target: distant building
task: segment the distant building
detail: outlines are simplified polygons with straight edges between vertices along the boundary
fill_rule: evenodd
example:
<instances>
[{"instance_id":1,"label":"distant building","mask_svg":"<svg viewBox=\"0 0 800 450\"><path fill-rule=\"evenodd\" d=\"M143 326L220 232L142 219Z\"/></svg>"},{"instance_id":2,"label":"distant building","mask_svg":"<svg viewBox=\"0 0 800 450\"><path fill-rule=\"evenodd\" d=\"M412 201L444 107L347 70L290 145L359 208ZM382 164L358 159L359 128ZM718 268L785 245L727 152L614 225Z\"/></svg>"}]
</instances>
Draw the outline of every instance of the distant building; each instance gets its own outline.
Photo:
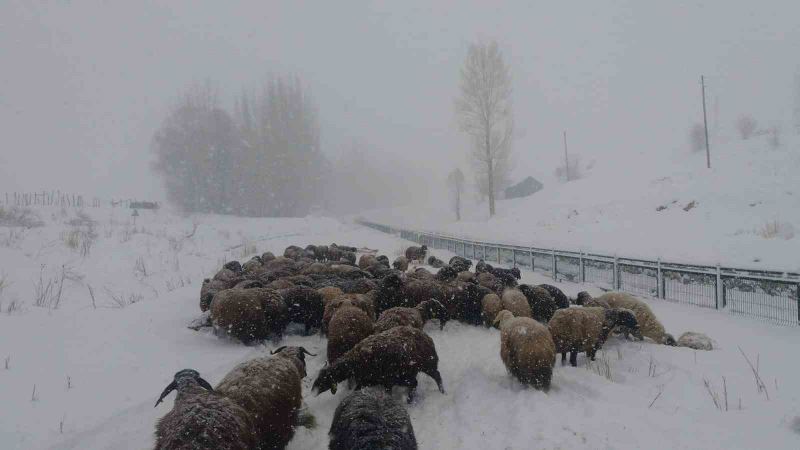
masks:
<instances>
[{"instance_id":1,"label":"distant building","mask_svg":"<svg viewBox=\"0 0 800 450\"><path fill-rule=\"evenodd\" d=\"M537 180L530 176L529 176L516 184L504 189L505 199L509 199L526 197L537 192L543 188L543 184Z\"/></svg>"}]
</instances>

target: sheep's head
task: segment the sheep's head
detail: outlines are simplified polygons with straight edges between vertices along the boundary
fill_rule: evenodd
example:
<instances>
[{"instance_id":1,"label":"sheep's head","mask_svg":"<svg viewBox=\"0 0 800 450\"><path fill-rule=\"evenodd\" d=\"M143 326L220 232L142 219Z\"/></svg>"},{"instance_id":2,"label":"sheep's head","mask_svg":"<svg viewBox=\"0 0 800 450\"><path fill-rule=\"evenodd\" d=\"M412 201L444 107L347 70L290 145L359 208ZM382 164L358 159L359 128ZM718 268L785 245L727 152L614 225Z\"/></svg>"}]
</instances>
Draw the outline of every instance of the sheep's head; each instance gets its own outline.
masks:
<instances>
[{"instance_id":1,"label":"sheep's head","mask_svg":"<svg viewBox=\"0 0 800 450\"><path fill-rule=\"evenodd\" d=\"M381 262L388 266L389 264L389 260L388 256L384 255L380 255L378 256L377 256L376 260Z\"/></svg>"},{"instance_id":2,"label":"sheep's head","mask_svg":"<svg viewBox=\"0 0 800 450\"><path fill-rule=\"evenodd\" d=\"M633 312L627 309L621 308L614 308L606 311L606 317L608 318L612 325L624 327L632 331L639 330L639 325Z\"/></svg>"},{"instance_id":3,"label":"sheep's head","mask_svg":"<svg viewBox=\"0 0 800 450\"><path fill-rule=\"evenodd\" d=\"M403 281L399 273L391 273L382 279L381 283L385 288L394 289L399 289L403 287Z\"/></svg>"},{"instance_id":4,"label":"sheep's head","mask_svg":"<svg viewBox=\"0 0 800 450\"><path fill-rule=\"evenodd\" d=\"M446 323L449 319L449 314L445 306L437 300L431 299L420 303L424 316L426 320L433 319L438 319L440 323L440 329L443 329Z\"/></svg>"},{"instance_id":5,"label":"sheep's head","mask_svg":"<svg viewBox=\"0 0 800 450\"><path fill-rule=\"evenodd\" d=\"M576 299L574 303L578 305L583 305L587 302L592 299L592 297L589 293L585 291L580 291L582 292L579 292Z\"/></svg>"},{"instance_id":6,"label":"sheep's head","mask_svg":"<svg viewBox=\"0 0 800 450\"><path fill-rule=\"evenodd\" d=\"M492 324L496 328L500 328L504 321L514 318L513 313L507 310L503 310L498 312Z\"/></svg>"},{"instance_id":7,"label":"sheep's head","mask_svg":"<svg viewBox=\"0 0 800 450\"><path fill-rule=\"evenodd\" d=\"M667 333L666 332L662 340L664 345L674 346L678 345L675 339L671 334Z\"/></svg>"},{"instance_id":8,"label":"sheep's head","mask_svg":"<svg viewBox=\"0 0 800 450\"><path fill-rule=\"evenodd\" d=\"M420 247L422 252L423 252L423 254L427 252L428 248L426 245L423 245Z\"/></svg>"},{"instance_id":9,"label":"sheep's head","mask_svg":"<svg viewBox=\"0 0 800 450\"><path fill-rule=\"evenodd\" d=\"M233 261L227 262L223 267L236 273L240 273L242 272L242 268L241 264L237 261Z\"/></svg>"},{"instance_id":10,"label":"sheep's head","mask_svg":"<svg viewBox=\"0 0 800 450\"><path fill-rule=\"evenodd\" d=\"M337 384L332 374L330 366L326 366L321 369L316 380L315 379L312 389L312 391L316 397L317 396L324 392L330 390L332 394L335 394L337 390Z\"/></svg>"},{"instance_id":11,"label":"sheep's head","mask_svg":"<svg viewBox=\"0 0 800 450\"><path fill-rule=\"evenodd\" d=\"M175 373L173 380L162 392L155 405L157 407L170 392L176 389L180 391L183 388L190 385L196 384L210 391L214 391L212 387L207 381L203 379L197 371L192 369L184 369Z\"/></svg>"},{"instance_id":12,"label":"sheep's head","mask_svg":"<svg viewBox=\"0 0 800 450\"><path fill-rule=\"evenodd\" d=\"M450 265L446 265L439 270L436 276L438 280L447 281L455 279L458 275L458 271Z\"/></svg>"},{"instance_id":13,"label":"sheep's head","mask_svg":"<svg viewBox=\"0 0 800 450\"><path fill-rule=\"evenodd\" d=\"M316 354L312 354L303 347L289 346L282 346L269 353L272 355L277 355L283 357L290 358L297 368L303 378L307 375L306 370L305 355L316 356Z\"/></svg>"},{"instance_id":14,"label":"sheep's head","mask_svg":"<svg viewBox=\"0 0 800 450\"><path fill-rule=\"evenodd\" d=\"M521 273L519 269L520 268L515 267L510 270L510 271L517 280L521 279Z\"/></svg>"}]
</instances>

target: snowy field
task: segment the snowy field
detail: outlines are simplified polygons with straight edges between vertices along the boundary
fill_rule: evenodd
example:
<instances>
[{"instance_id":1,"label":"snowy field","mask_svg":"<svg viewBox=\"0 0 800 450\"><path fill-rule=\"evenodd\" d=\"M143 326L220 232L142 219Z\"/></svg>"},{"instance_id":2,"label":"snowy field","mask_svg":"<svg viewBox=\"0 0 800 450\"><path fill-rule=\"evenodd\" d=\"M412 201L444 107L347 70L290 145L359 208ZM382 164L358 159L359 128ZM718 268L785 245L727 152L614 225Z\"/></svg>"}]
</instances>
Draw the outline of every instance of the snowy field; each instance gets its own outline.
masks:
<instances>
[{"instance_id":1,"label":"snowy field","mask_svg":"<svg viewBox=\"0 0 800 450\"><path fill-rule=\"evenodd\" d=\"M177 370L193 367L214 385L237 363L268 351L273 345L249 347L185 327L197 315L201 279L212 275L225 259L248 259L253 250L281 252L287 245L334 242L376 248L393 257L407 242L371 230L325 218L287 219L248 219L212 216L181 217L164 212L143 212L133 228L127 210L88 210L94 220L96 237L87 254L81 255L82 245L68 247L75 211L41 210L46 226L25 231L0 227L0 401L0 449L151 449L155 421L171 408L174 394L156 409L152 405ZM421 373L417 400L408 408L421 449L707 449L800 449L800 364L795 356L800 342L800 328L776 327L718 312L650 300L650 305L672 335L691 330L708 333L719 347L710 353L611 338L593 365L580 356L577 368L556 366L552 389L547 393L524 389L507 375L499 356L499 332L450 322L442 332L435 323L425 328L435 341L447 394L439 394L433 381ZM348 394L346 389L313 397L309 389L324 360L325 340L318 337L287 336L285 344L302 345L321 356L308 359L308 377L304 382L305 400L318 422L316 430L299 429L289 449L327 449L327 431L336 405ZM55 279L58 285L65 274L58 308L34 305L38 285ZM738 347L756 364L767 391L759 392L753 374ZM585 289L598 293L588 285L560 284L569 296ZM526 273L523 282L541 283L553 280ZM394 397L404 400L402 389L395 388Z\"/></svg>"},{"instance_id":2,"label":"snowy field","mask_svg":"<svg viewBox=\"0 0 800 450\"><path fill-rule=\"evenodd\" d=\"M650 148L628 158L585 160L582 179L565 184L526 166L546 186L530 197L497 202L497 216L488 220L486 204L472 201L474 188L469 188L462 221L458 222L443 198L431 198L430 206L417 206L375 211L363 214L370 220L399 227L435 231L478 240L492 241L544 248L590 252L624 257L708 265L800 272L800 178L796 172L800 162L800 137L788 136L779 149L770 148L767 136L744 141L734 138L715 141L711 170L706 169L705 152L689 154L686 150L675 150L674 155Z\"/></svg>"}]
</instances>

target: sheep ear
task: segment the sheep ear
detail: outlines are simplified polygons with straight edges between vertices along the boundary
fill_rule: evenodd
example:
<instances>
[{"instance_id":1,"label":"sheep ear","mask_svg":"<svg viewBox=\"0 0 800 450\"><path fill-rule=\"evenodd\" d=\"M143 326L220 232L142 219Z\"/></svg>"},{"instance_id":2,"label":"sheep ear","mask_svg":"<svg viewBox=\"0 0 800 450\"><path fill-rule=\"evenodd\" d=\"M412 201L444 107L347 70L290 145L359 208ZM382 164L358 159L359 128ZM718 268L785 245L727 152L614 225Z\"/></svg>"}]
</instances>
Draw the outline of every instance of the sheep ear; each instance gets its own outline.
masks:
<instances>
[{"instance_id":1,"label":"sheep ear","mask_svg":"<svg viewBox=\"0 0 800 450\"><path fill-rule=\"evenodd\" d=\"M282 346L269 353L272 355L274 355L282 351L282 350L286 348L286 346Z\"/></svg>"},{"instance_id":2,"label":"sheep ear","mask_svg":"<svg viewBox=\"0 0 800 450\"><path fill-rule=\"evenodd\" d=\"M212 391L213 393L213 387L207 381L200 377L197 377L197 380L200 385L201 386L209 391Z\"/></svg>"},{"instance_id":3,"label":"sheep ear","mask_svg":"<svg viewBox=\"0 0 800 450\"><path fill-rule=\"evenodd\" d=\"M177 385L175 381L173 380L164 390L161 394L154 406L155 407L157 407L163 400L172 390L176 389Z\"/></svg>"},{"instance_id":4,"label":"sheep ear","mask_svg":"<svg viewBox=\"0 0 800 450\"><path fill-rule=\"evenodd\" d=\"M318 355L314 354L313 354L309 352L303 347L301 346L300 348L301 354L305 354L314 357Z\"/></svg>"}]
</instances>

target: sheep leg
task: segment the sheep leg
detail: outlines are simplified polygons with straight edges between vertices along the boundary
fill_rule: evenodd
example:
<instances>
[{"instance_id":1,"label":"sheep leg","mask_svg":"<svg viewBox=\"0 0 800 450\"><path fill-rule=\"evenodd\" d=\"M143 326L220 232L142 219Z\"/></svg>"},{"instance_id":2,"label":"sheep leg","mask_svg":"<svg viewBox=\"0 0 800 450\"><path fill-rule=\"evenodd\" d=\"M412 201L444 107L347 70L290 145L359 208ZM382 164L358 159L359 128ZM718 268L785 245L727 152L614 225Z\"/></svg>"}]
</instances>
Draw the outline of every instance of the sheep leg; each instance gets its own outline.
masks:
<instances>
[{"instance_id":1,"label":"sheep leg","mask_svg":"<svg viewBox=\"0 0 800 450\"><path fill-rule=\"evenodd\" d=\"M635 338L640 341L643 341L644 339L643 334L642 336L641 330L635 330L633 333Z\"/></svg>"},{"instance_id":2,"label":"sheep leg","mask_svg":"<svg viewBox=\"0 0 800 450\"><path fill-rule=\"evenodd\" d=\"M390 383L388 384L384 384L384 388L386 393L389 394L393 393L392 392L393 385Z\"/></svg>"},{"instance_id":3,"label":"sheep leg","mask_svg":"<svg viewBox=\"0 0 800 450\"><path fill-rule=\"evenodd\" d=\"M561 361L562 365L564 365L566 364L567 352L562 352L561 354L562 358Z\"/></svg>"},{"instance_id":4,"label":"sheep leg","mask_svg":"<svg viewBox=\"0 0 800 450\"><path fill-rule=\"evenodd\" d=\"M432 369L432 370L425 372L429 376L434 379L437 384L440 393L444 394L446 393L443 384L442 378L438 370L436 369ZM414 381L416 385L416 378Z\"/></svg>"},{"instance_id":5,"label":"sheep leg","mask_svg":"<svg viewBox=\"0 0 800 450\"><path fill-rule=\"evenodd\" d=\"M588 352L587 351L587 356L589 357L591 361L595 361L596 349L593 349Z\"/></svg>"},{"instance_id":6,"label":"sheep leg","mask_svg":"<svg viewBox=\"0 0 800 450\"><path fill-rule=\"evenodd\" d=\"M415 393L417 386L418 383L415 376L407 381L408 389L407 403L410 404L414 401Z\"/></svg>"},{"instance_id":7,"label":"sheep leg","mask_svg":"<svg viewBox=\"0 0 800 450\"><path fill-rule=\"evenodd\" d=\"M577 352L575 351L571 351L570 354L570 365L573 367L577 367Z\"/></svg>"}]
</instances>

